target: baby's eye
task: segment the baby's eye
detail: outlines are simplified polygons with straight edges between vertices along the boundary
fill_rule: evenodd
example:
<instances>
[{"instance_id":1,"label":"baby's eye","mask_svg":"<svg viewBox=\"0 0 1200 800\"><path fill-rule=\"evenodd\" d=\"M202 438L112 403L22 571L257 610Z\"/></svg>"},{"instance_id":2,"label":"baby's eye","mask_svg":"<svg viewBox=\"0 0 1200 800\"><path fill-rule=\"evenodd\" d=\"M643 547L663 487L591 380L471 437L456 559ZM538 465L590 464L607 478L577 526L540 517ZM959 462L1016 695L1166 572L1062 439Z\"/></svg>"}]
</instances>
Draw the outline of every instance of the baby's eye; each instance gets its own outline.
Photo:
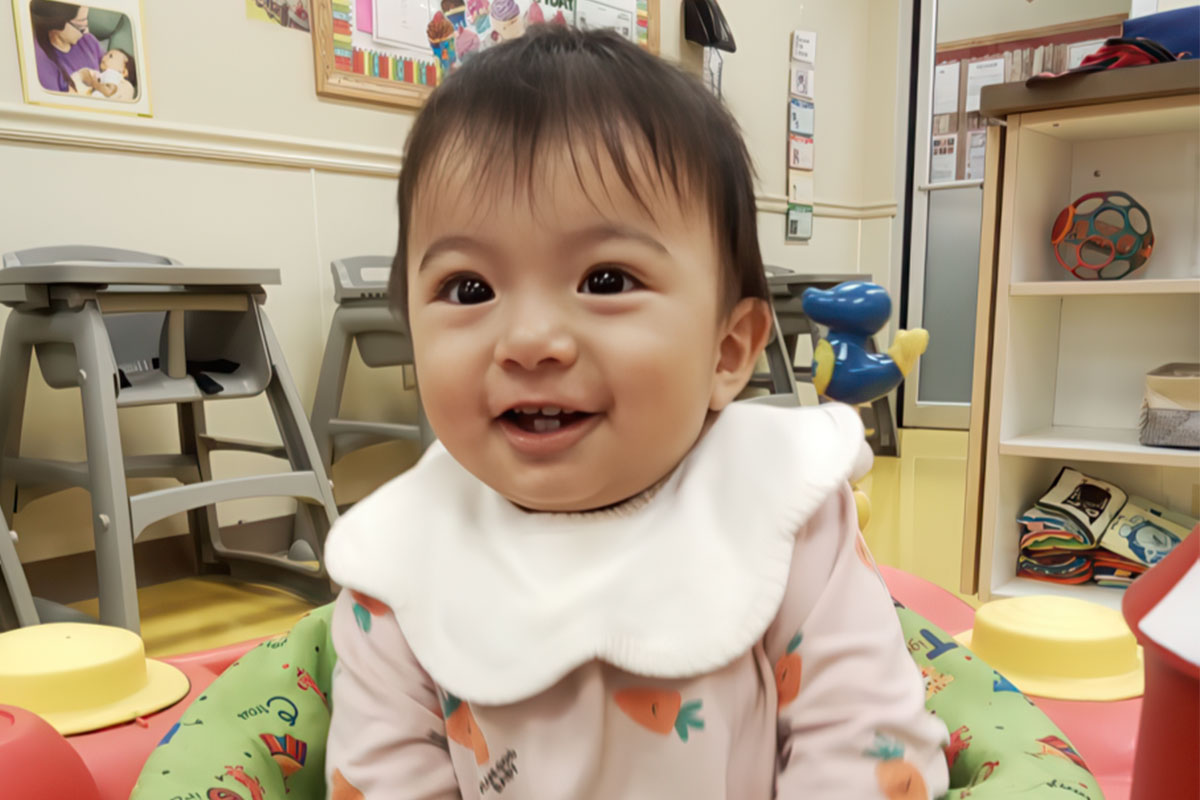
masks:
<instances>
[{"instance_id":1,"label":"baby's eye","mask_svg":"<svg viewBox=\"0 0 1200 800\"><path fill-rule=\"evenodd\" d=\"M495 293L491 286L481 278L475 275L460 275L451 278L444 283L439 291L438 298L454 304L469 305L481 304L494 299Z\"/></svg>"},{"instance_id":2,"label":"baby's eye","mask_svg":"<svg viewBox=\"0 0 1200 800\"><path fill-rule=\"evenodd\" d=\"M587 275L579 287L580 293L595 294L615 294L632 291L641 285L638 281L623 270L613 267L602 267L594 270Z\"/></svg>"}]
</instances>

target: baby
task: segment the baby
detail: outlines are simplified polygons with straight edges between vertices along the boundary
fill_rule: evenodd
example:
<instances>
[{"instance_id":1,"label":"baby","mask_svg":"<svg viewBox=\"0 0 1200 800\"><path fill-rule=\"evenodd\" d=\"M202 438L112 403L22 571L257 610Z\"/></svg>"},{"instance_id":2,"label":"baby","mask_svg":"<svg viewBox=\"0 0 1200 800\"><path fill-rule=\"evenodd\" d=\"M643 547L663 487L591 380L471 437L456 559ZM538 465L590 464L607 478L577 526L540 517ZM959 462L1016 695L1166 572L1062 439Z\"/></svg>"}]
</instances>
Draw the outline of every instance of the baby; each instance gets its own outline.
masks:
<instances>
[{"instance_id":1,"label":"baby","mask_svg":"<svg viewBox=\"0 0 1200 800\"><path fill-rule=\"evenodd\" d=\"M117 100L132 101L136 99L136 70L135 63L131 55L120 49L112 49L103 54L99 62L100 72L84 67L71 75L78 93L88 95L98 92L106 98Z\"/></svg>"},{"instance_id":2,"label":"baby","mask_svg":"<svg viewBox=\"0 0 1200 800\"><path fill-rule=\"evenodd\" d=\"M480 53L433 92L410 132L399 187L399 239L389 294L410 327L422 400L438 441L410 471L384 485L339 520L325 547L330 575L344 588L334 610L333 639L338 654L326 768L331 797L605 799L929 798L947 791L946 727L925 709L922 677L908 654L891 599L861 539L848 480L869 467L861 423L849 406L783 409L734 401L745 387L772 328L748 153L732 117L697 80L613 34L539 25L527 35Z\"/></svg>"}]
</instances>

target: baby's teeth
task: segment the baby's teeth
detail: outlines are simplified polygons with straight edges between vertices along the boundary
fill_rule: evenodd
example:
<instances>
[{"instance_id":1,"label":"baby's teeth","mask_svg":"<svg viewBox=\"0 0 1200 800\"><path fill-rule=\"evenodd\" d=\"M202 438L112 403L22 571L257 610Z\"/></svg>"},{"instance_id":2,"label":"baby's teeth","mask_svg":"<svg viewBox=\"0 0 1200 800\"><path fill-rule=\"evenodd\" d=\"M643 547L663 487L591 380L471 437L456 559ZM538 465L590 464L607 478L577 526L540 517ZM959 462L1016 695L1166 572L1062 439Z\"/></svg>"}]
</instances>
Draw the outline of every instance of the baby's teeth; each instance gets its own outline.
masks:
<instances>
[{"instance_id":1,"label":"baby's teeth","mask_svg":"<svg viewBox=\"0 0 1200 800\"><path fill-rule=\"evenodd\" d=\"M549 406L541 408L541 413L546 416L553 417L558 415L562 412L562 408Z\"/></svg>"},{"instance_id":2,"label":"baby's teeth","mask_svg":"<svg viewBox=\"0 0 1200 800\"><path fill-rule=\"evenodd\" d=\"M533 420L534 428L535 432L543 433L544 432L552 432L558 430L561 426L561 421L554 418L542 418L540 417Z\"/></svg>"},{"instance_id":3,"label":"baby's teeth","mask_svg":"<svg viewBox=\"0 0 1200 800\"><path fill-rule=\"evenodd\" d=\"M537 407L521 407L520 410L523 414L531 415L539 413L540 409Z\"/></svg>"}]
</instances>

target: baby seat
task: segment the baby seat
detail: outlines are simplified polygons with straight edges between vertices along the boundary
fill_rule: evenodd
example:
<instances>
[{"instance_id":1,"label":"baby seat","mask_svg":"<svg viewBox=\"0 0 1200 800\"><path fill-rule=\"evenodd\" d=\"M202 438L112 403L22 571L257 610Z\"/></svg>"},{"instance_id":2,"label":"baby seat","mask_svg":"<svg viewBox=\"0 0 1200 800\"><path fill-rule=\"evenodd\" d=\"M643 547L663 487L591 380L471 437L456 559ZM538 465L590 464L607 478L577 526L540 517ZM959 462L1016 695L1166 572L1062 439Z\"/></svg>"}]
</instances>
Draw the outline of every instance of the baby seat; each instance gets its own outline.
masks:
<instances>
[{"instance_id":1,"label":"baby seat","mask_svg":"<svg viewBox=\"0 0 1200 800\"><path fill-rule=\"evenodd\" d=\"M290 634L265 642L246 654L189 707L146 762L130 800L158 800L165 797L288 798L303 800L325 798L324 747L328 728L332 674L336 658L330 637L331 605L322 606L298 622ZM1103 798L1096 781L1063 733L1015 687L941 629L913 611L896 604L910 653L925 675L927 708L945 722L952 738L945 755L950 766L950 799L995 800L1061 800L1065 797Z\"/></svg>"},{"instance_id":2,"label":"baby seat","mask_svg":"<svg viewBox=\"0 0 1200 800\"><path fill-rule=\"evenodd\" d=\"M321 556L325 534L336 515L332 492L281 350L262 307L265 285L279 283L278 270L193 268L166 257L106 247L68 246L32 249L4 254L0 275L0 301L11 308L0 353L0 502L9 513L42 496L74 486L89 490L95 539L101 623L140 630L132 545L150 524L186 511L199 570L282 584L320 603L333 597ZM80 388L86 443L87 461L73 462L25 456L19 452L27 386L34 351L45 382L52 388ZM292 497L300 501L291 537L272 553L230 548L221 539L215 503L264 496ZM205 401L265 395L270 404L282 444L262 444L210 435L205 428ZM144 405L175 405L178 425L179 452L124 456L117 409ZM42 621L31 607L24 582L11 577L21 567L8 547L0 550L0 592L10 597L0 603L0 628ZM288 472L213 480L209 453L221 450L251 452L286 460ZM183 484L130 496L125 479L136 477L169 477Z\"/></svg>"}]
</instances>

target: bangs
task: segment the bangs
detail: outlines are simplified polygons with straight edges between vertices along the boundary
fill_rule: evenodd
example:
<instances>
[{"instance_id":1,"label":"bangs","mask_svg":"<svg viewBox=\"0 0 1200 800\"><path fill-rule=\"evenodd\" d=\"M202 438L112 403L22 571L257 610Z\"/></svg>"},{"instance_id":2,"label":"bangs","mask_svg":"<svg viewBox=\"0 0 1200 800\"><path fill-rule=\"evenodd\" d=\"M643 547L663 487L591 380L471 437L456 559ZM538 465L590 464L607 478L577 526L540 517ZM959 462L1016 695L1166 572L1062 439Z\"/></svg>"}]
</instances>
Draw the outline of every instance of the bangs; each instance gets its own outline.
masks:
<instances>
[{"instance_id":1,"label":"bangs","mask_svg":"<svg viewBox=\"0 0 1200 800\"><path fill-rule=\"evenodd\" d=\"M485 126L473 119L436 144L437 149L415 177L413 217L435 211L442 203L472 206L480 212L492 213L499 209L526 203L535 215L544 210L548 187L559 173L575 179L579 189L599 212L605 199L611 203L619 193L628 196L652 219L665 202L675 202L688 209L710 214L712 210L705 205L708 187L697 185L698 174L656 161L645 138L626 123L605 131L589 128L588 121L555 117L527 133L509 133L498 119ZM480 142L482 131L507 131ZM428 204L435 195L443 195L433 208Z\"/></svg>"},{"instance_id":2,"label":"bangs","mask_svg":"<svg viewBox=\"0 0 1200 800\"><path fill-rule=\"evenodd\" d=\"M609 32L585 32L554 26L535 26L524 36L480 53L436 89L415 123L408 139L399 187L400 234L390 285L391 299L407 317L407 247L415 203L450 176L470 175L470 180L453 182L494 198L524 193L536 203L536 178L562 153L583 188L587 177L600 176L602 189L612 195L612 178L652 216L657 202L673 199L705 211L716 235L722 269L722 293L729 307L745 296L767 297L757 238L753 181L748 155L732 116L692 77Z\"/></svg>"}]
</instances>

